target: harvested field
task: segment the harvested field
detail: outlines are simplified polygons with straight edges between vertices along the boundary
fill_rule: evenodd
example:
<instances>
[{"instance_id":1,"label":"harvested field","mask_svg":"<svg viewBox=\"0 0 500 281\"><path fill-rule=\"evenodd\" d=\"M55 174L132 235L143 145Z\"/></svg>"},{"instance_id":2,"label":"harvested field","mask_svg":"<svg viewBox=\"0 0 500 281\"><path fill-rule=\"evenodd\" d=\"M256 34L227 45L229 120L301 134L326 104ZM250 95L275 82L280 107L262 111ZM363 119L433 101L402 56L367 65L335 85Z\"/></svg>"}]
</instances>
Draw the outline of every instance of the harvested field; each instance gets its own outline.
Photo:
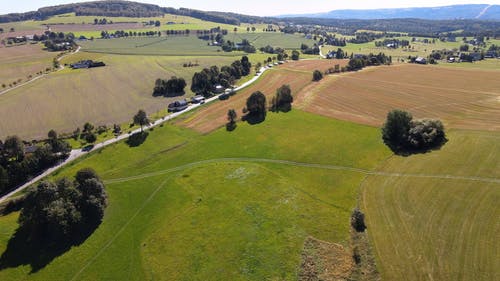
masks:
<instances>
[{"instance_id":1,"label":"harvested field","mask_svg":"<svg viewBox=\"0 0 500 281\"><path fill-rule=\"evenodd\" d=\"M483 132L452 130L448 135L449 142L439 151L407 157L393 156L378 169L385 172L402 172L421 175L424 177L392 177L368 176L362 185L362 208L365 212L368 230L377 260L377 264L383 280L499 280L500 259L498 255L500 248L498 241L500 229L499 219L500 211L498 204L500 197L500 134L496 132ZM431 178L437 174L444 175L469 177L469 180L446 179Z\"/></svg>"},{"instance_id":2,"label":"harvested field","mask_svg":"<svg viewBox=\"0 0 500 281\"><path fill-rule=\"evenodd\" d=\"M312 76L312 71L316 70L325 71L333 67L338 64L340 67L347 66L348 60L327 60L324 59L320 60L310 60L290 61L287 63L280 66L280 68L294 70L307 71L311 71Z\"/></svg>"},{"instance_id":3,"label":"harvested field","mask_svg":"<svg viewBox=\"0 0 500 281\"><path fill-rule=\"evenodd\" d=\"M268 103L276 91L276 90L284 84L289 84L293 93L298 92L308 84L311 83L311 73L307 72L297 72L279 67L265 73L262 78L255 83L239 92L227 100L217 102L204 107L196 112L185 115L175 121L179 125L194 129L200 132L205 133L212 131L224 125L227 121L227 111L234 108L238 114L239 119L241 116L241 110L245 107L246 101L250 94L256 91L261 91L266 95Z\"/></svg>"},{"instance_id":4,"label":"harvested field","mask_svg":"<svg viewBox=\"0 0 500 281\"><path fill-rule=\"evenodd\" d=\"M48 52L43 50L41 45L37 44L27 44L13 47L4 47L0 48L0 91L7 89L9 84L12 84L15 80L17 84L20 78L24 83L27 80L29 75L36 76L36 72L43 71L48 67L52 67L52 61L57 53ZM1 87L3 83L6 85L6 88Z\"/></svg>"},{"instance_id":5,"label":"harvested field","mask_svg":"<svg viewBox=\"0 0 500 281\"><path fill-rule=\"evenodd\" d=\"M149 114L165 109L169 101L183 97L171 98L153 97L152 92L155 80L160 77L165 79L174 76L185 78L188 85L186 89L186 96L192 95L189 89L192 75L195 71L199 71L204 67L228 64L236 59L232 57L205 57L201 58L189 57L119 56L113 55L79 53L63 59L63 63L70 63L85 59L101 60L106 63L107 67L77 70L66 69L50 75L0 96L0 138L4 138L9 135L16 134L23 138L31 139L45 136L50 129L54 129L59 132L71 132L86 122L91 122L98 125L129 122L138 109L142 108ZM183 68L182 64L192 61L200 63L198 67Z\"/></svg>"},{"instance_id":6,"label":"harvested field","mask_svg":"<svg viewBox=\"0 0 500 281\"><path fill-rule=\"evenodd\" d=\"M376 126L380 126L384 121L388 111L397 108L409 111L417 118L439 118L448 126L454 128L489 130L500 130L500 86L499 71L455 69L430 66L408 65L369 68L359 72L328 76L315 86L299 93L297 100L298 107L311 112L340 119Z\"/></svg>"}]
</instances>

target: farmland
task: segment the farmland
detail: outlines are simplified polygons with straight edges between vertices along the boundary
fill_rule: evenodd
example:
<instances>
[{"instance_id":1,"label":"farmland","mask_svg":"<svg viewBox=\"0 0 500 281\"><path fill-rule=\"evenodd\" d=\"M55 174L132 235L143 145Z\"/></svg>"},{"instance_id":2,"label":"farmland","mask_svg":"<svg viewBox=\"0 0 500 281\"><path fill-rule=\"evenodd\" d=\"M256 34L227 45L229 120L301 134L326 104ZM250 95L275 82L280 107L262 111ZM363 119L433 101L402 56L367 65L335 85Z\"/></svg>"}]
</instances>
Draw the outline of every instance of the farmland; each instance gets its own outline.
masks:
<instances>
[{"instance_id":1,"label":"farmland","mask_svg":"<svg viewBox=\"0 0 500 281\"><path fill-rule=\"evenodd\" d=\"M123 56L100 54L90 54L81 52L76 55L67 57L61 63L71 63L83 59L103 60L107 67L81 70L75 70L67 69L50 75L0 96L0 129L3 138L8 135L15 134L27 138L44 137L51 128L61 132L71 132L88 121L97 124L106 124L121 123L130 121L134 113L140 108L145 109L149 114L166 108L168 101L174 98L152 97L154 82L157 78L169 78L174 75L180 77L184 77L189 85L186 89L188 96L192 95L189 87L193 73L211 65L221 65L228 64L239 58L231 57L183 57ZM201 65L197 67L184 68L181 64L191 62L197 62Z\"/></svg>"},{"instance_id":2,"label":"farmland","mask_svg":"<svg viewBox=\"0 0 500 281\"><path fill-rule=\"evenodd\" d=\"M205 280L215 277L234 280L260 280L268 278L296 279L304 240L309 236L349 247L349 215L356 202L358 186L365 175L349 170L349 166L371 169L390 154L378 137L377 129L329 119L298 111L284 114L269 113L265 123L255 126L241 123L236 131L229 133L222 129L207 135L200 135L192 131L168 125L154 130L143 145L137 148L130 148L123 142L96 153L58 173L56 177L73 174L75 170L87 166L93 166L106 182L110 203L103 223L85 243L66 252L35 273L29 274L30 264L20 264L5 267L5 260L0 275L2 280L32 279L48 280L144 279L153 278L194 279ZM0 218L0 252L4 251L8 239L14 230L16 213ZM280 159L308 163L326 164L324 168L284 162L271 163L258 158ZM331 148L329 153L324 153L325 146ZM353 140L346 144L345 139Z\"/></svg>"},{"instance_id":3,"label":"farmland","mask_svg":"<svg viewBox=\"0 0 500 281\"><path fill-rule=\"evenodd\" d=\"M394 108L398 108L410 111L418 118L441 118L447 126L454 128L494 130L500 130L498 121L500 117L500 82L497 78L500 72L496 71L446 68L439 67L412 65L401 65L381 68L369 68L360 72L329 76L322 80L315 88L298 94L298 106L308 111L336 118L377 126L382 125L388 111Z\"/></svg>"},{"instance_id":4,"label":"farmland","mask_svg":"<svg viewBox=\"0 0 500 281\"><path fill-rule=\"evenodd\" d=\"M183 126L194 129L202 133L206 133L224 125L227 121L226 113L230 109L235 109L239 115L246 104L246 100L254 91L261 91L266 95L268 102L275 94L277 89L286 83L291 86L292 93L296 93L307 87L312 83L312 70L319 69L323 71L334 66L332 61L324 60L306 60L297 62L291 61L266 72L257 82L241 91L236 95L226 100L210 105L177 119L176 123ZM345 61L336 62L344 66Z\"/></svg>"},{"instance_id":5,"label":"farmland","mask_svg":"<svg viewBox=\"0 0 500 281\"><path fill-rule=\"evenodd\" d=\"M36 73L52 67L52 61L56 54L44 51L41 45L37 44L28 44L14 47L0 47L0 92L9 88L9 85L13 85L13 82L19 83L20 78L22 83L27 80L30 75L33 77L37 76ZM2 83L6 85L6 88L2 87Z\"/></svg>"},{"instance_id":6,"label":"farmland","mask_svg":"<svg viewBox=\"0 0 500 281\"><path fill-rule=\"evenodd\" d=\"M499 248L498 241L500 210L497 203L500 199L500 160L499 134L495 132L453 131L449 134L449 141L441 151L409 157L392 157L379 168L383 172L402 172L427 176L425 177L389 177L369 176L363 184L362 191L362 207L366 211L369 233L371 237L379 268L385 280L498 280L500 261L498 257ZM444 175L470 177L470 180L440 179L432 178L431 175ZM488 179L496 178L496 182L478 181L482 178Z\"/></svg>"}]
</instances>

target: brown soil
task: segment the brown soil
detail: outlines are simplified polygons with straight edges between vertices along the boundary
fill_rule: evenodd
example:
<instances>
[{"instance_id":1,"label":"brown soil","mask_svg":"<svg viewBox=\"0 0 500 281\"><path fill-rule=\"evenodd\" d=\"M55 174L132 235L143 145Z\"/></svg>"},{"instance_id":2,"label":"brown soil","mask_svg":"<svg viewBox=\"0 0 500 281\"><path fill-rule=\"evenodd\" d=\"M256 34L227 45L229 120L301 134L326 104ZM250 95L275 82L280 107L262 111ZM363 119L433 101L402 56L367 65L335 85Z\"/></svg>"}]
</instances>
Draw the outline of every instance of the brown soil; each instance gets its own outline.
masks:
<instances>
[{"instance_id":1,"label":"brown soil","mask_svg":"<svg viewBox=\"0 0 500 281\"><path fill-rule=\"evenodd\" d=\"M499 100L500 92L499 71L453 69L431 66L405 65L384 67L373 67L359 72L328 76L311 88L306 88L298 94L295 105L307 111L331 117L375 126L379 126L384 122L387 112L396 108L409 111L417 118L438 118L444 121L445 125L455 128L491 130L500 130L500 104Z\"/></svg>"},{"instance_id":2,"label":"brown soil","mask_svg":"<svg viewBox=\"0 0 500 281\"><path fill-rule=\"evenodd\" d=\"M345 249L342 245L327 242L316 239L312 237L308 237L304 243L304 247L299 275L299 281L317 281L315 280L333 281L348 280L354 267L354 262L350 251Z\"/></svg>"}]
</instances>

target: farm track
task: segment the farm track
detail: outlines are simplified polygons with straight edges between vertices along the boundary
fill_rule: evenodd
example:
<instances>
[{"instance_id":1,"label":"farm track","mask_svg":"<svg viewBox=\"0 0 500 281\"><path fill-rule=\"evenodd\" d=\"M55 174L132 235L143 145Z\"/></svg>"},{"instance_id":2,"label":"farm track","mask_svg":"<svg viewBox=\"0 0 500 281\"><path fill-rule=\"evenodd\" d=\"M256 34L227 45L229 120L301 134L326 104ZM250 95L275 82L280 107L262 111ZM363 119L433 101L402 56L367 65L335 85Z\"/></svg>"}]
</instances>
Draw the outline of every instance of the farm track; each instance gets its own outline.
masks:
<instances>
[{"instance_id":1,"label":"farm track","mask_svg":"<svg viewBox=\"0 0 500 281\"><path fill-rule=\"evenodd\" d=\"M461 176L442 174L424 174L402 173L385 172L338 165L333 165L310 163L298 162L286 160L259 158L218 158L214 159L199 161L190 163L165 170L158 171L129 177L112 179L103 181L107 184L117 183L146 178L170 173L183 170L190 167L213 163L228 162L248 162L265 163L280 164L292 166L322 169L337 170L360 173L368 175L390 177L402 177L421 178L444 179L468 181L475 181L491 183L500 183L500 178L477 177L469 176Z\"/></svg>"}]
</instances>

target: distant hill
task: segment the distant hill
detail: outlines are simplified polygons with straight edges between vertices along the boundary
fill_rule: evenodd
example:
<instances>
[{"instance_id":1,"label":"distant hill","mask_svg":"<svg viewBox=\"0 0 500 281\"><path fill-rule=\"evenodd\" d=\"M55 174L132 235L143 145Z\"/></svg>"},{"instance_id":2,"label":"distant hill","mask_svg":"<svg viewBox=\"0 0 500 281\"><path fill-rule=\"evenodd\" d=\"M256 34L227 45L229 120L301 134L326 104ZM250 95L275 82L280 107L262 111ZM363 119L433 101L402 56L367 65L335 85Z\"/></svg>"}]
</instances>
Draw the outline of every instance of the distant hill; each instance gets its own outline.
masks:
<instances>
[{"instance_id":1,"label":"distant hill","mask_svg":"<svg viewBox=\"0 0 500 281\"><path fill-rule=\"evenodd\" d=\"M214 22L238 25L242 22L251 23L263 22L266 19L264 18L233 13L215 12L209 12L192 9L181 8L179 9L161 7L157 5L140 3L136 2L117 0L109 0L105 1L95 1L60 5L40 8L36 11L32 11L23 13L13 13L5 15L0 15L0 23L29 20L43 20L55 15L70 13L74 13L78 16L106 16L111 17L115 16L128 17L156 17L161 16L166 13L171 14L187 16Z\"/></svg>"},{"instance_id":2,"label":"distant hill","mask_svg":"<svg viewBox=\"0 0 500 281\"><path fill-rule=\"evenodd\" d=\"M407 18L413 18L435 20L460 19L496 20L500 20L500 5L478 4L468 4L464 5L456 5L437 7L405 8L385 9L351 10L334 10L326 13L310 14L287 15L279 16L282 17L299 17L322 18L349 19L384 19Z\"/></svg>"}]
</instances>

